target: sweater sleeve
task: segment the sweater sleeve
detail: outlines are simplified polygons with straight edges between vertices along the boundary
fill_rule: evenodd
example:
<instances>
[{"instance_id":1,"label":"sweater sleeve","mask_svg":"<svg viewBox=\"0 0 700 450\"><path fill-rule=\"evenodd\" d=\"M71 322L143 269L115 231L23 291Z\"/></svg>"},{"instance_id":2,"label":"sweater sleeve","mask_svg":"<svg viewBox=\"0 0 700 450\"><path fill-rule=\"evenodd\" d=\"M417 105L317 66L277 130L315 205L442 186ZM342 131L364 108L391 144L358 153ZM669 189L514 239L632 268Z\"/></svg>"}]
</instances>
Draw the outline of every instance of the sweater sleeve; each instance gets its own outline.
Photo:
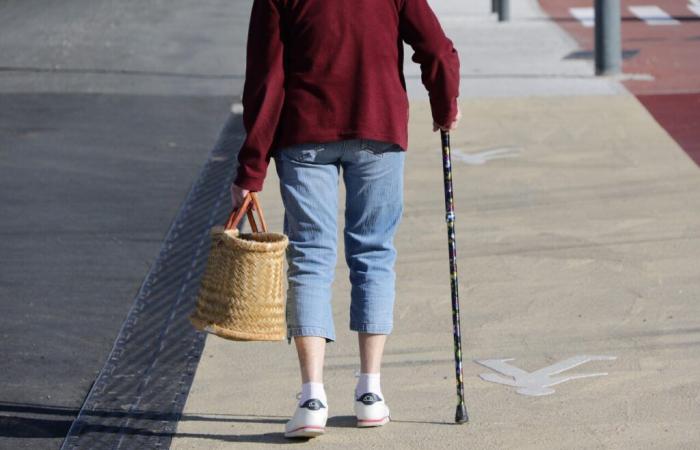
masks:
<instances>
[{"instance_id":1,"label":"sweater sleeve","mask_svg":"<svg viewBox=\"0 0 700 450\"><path fill-rule=\"evenodd\" d=\"M249 26L247 44L245 80L242 98L243 110L243 122L247 135L238 154L238 169L234 183L240 187L253 191L261 191L271 156L271 150L284 101L284 49L281 26L281 16L276 0L254 0L252 8Z\"/></svg>"},{"instance_id":2,"label":"sweater sleeve","mask_svg":"<svg viewBox=\"0 0 700 450\"><path fill-rule=\"evenodd\" d=\"M400 15L400 34L402 39L412 47L414 53L412 60L420 65L421 71L421 79L429 94L431 108L434 121L439 125L445 127L449 126L457 114L457 98L459 94L460 72L460 63L458 53L451 40L447 38L435 14L426 0L404 0Z\"/></svg>"}]
</instances>

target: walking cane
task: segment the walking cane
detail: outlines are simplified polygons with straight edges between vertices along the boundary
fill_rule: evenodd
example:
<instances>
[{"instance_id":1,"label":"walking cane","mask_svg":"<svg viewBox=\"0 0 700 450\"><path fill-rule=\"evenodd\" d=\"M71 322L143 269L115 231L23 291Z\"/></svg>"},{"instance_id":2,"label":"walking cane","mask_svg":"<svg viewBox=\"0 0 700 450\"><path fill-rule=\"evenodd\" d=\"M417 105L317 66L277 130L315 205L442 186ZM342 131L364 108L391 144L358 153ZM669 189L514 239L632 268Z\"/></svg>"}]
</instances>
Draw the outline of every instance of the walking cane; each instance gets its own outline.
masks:
<instances>
[{"instance_id":1,"label":"walking cane","mask_svg":"<svg viewBox=\"0 0 700 450\"><path fill-rule=\"evenodd\" d=\"M443 165L445 200L446 216L450 270L454 348L455 367L458 403L455 416L455 422L459 424L467 422L468 418L466 407L464 401L464 393L461 346L461 330L459 310L458 283L456 243L454 222L455 220L453 196L450 139L449 131L441 131L443 154Z\"/></svg>"}]
</instances>

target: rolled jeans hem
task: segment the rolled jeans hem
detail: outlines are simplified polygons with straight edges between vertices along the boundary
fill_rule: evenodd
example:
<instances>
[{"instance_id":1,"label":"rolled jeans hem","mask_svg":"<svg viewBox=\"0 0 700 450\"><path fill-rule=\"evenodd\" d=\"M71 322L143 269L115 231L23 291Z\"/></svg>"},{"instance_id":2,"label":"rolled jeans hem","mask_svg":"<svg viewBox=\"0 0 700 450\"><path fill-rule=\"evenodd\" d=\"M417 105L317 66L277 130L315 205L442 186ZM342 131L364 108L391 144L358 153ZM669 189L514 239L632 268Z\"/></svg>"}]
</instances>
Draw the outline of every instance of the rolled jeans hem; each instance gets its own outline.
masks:
<instances>
[{"instance_id":1,"label":"rolled jeans hem","mask_svg":"<svg viewBox=\"0 0 700 450\"><path fill-rule=\"evenodd\" d=\"M386 324L360 323L350 322L350 329L357 332L377 334L390 334L393 328L393 324L391 323Z\"/></svg>"},{"instance_id":2,"label":"rolled jeans hem","mask_svg":"<svg viewBox=\"0 0 700 450\"><path fill-rule=\"evenodd\" d=\"M326 338L326 342L332 342L336 340L334 333L330 332L322 327L310 327L308 326L298 327L291 326L287 328L287 336L290 343L293 336L314 336Z\"/></svg>"}]
</instances>

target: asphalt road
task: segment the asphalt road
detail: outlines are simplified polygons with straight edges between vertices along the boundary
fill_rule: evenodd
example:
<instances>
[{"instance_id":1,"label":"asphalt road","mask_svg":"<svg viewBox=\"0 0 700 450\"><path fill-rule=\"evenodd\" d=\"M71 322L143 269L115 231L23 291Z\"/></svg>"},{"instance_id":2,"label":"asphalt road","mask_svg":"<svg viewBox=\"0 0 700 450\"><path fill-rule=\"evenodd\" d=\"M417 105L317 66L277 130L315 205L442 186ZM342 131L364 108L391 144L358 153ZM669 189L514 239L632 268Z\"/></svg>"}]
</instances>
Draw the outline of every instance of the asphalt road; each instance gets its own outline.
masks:
<instances>
[{"instance_id":1,"label":"asphalt road","mask_svg":"<svg viewBox=\"0 0 700 450\"><path fill-rule=\"evenodd\" d=\"M0 230L0 351L3 373L0 385L0 449L58 449L106 358L142 282L158 254L163 239L230 114L230 107L240 93L247 14L247 2L183 1L118 2L77 0L66 2L4 0L0 5Z\"/></svg>"}]
</instances>

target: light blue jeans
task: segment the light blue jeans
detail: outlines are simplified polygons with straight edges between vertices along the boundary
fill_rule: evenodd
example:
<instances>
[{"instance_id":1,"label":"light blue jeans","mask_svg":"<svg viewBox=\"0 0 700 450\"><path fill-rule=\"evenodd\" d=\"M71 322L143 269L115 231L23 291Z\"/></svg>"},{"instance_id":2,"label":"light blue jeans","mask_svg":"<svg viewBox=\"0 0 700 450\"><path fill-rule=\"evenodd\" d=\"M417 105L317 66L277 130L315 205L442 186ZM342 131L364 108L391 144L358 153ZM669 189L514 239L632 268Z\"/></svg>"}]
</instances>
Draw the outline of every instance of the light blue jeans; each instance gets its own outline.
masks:
<instances>
[{"instance_id":1,"label":"light blue jeans","mask_svg":"<svg viewBox=\"0 0 700 450\"><path fill-rule=\"evenodd\" d=\"M396 255L393 239L403 213L403 179L405 152L398 144L365 139L353 139L326 143L301 144L279 149L272 153L280 183L280 191L285 210L283 230L290 240L286 255L288 264L287 319L287 336L290 343L293 336L321 336L328 342L336 340L331 303L332 287L337 259L337 227L339 178L341 166L346 191L344 241L351 291L349 328L354 331L389 335L393 327L393 310L395 298L395 278L394 266Z\"/></svg>"}]
</instances>

